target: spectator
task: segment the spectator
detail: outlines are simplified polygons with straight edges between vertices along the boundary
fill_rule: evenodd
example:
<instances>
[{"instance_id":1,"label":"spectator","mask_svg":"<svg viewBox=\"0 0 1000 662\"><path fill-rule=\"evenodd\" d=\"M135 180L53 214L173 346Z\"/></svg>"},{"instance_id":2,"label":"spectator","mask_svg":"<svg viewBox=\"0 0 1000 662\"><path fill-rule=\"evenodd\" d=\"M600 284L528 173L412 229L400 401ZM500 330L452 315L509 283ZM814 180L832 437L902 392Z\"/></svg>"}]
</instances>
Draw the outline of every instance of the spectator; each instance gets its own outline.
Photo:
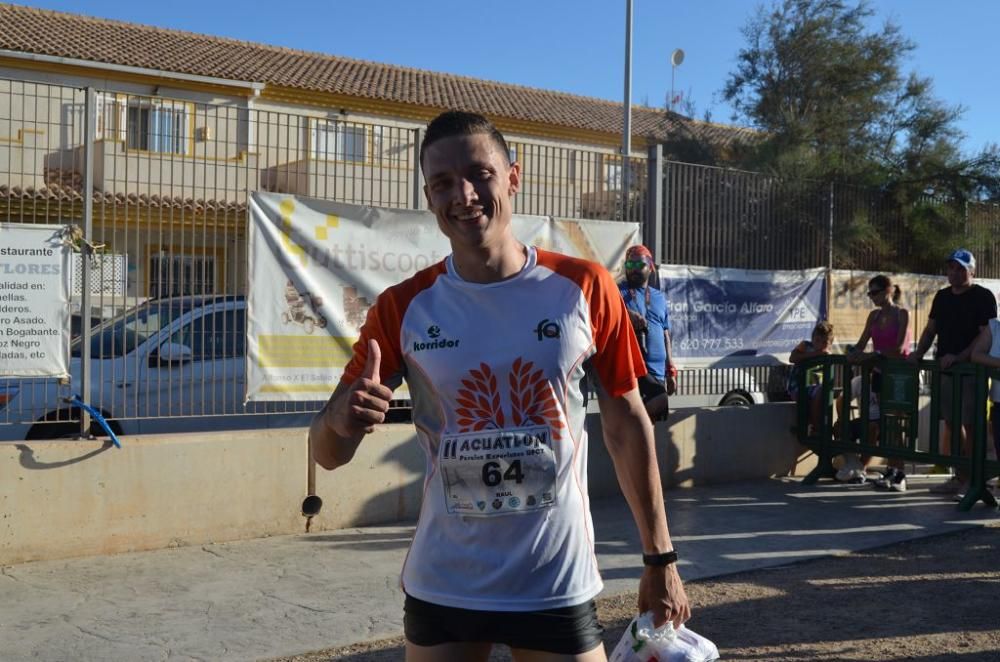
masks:
<instances>
[{"instance_id":1,"label":"spectator","mask_svg":"<svg viewBox=\"0 0 1000 662\"><path fill-rule=\"evenodd\" d=\"M799 364L809 359L830 354L833 340L833 325L826 321L821 321L813 329L810 340L805 340L799 343L792 351L789 359L794 365L789 374L787 389L790 396L793 400L798 400L799 394L799 379L802 369ZM806 396L809 400L809 425L811 429L806 432L810 435L815 434L820 419L822 404L822 392L819 368L809 368L805 375Z\"/></svg>"},{"instance_id":2,"label":"spectator","mask_svg":"<svg viewBox=\"0 0 1000 662\"><path fill-rule=\"evenodd\" d=\"M867 294L877 308L869 314L862 334L849 353L848 360L856 364L875 358L905 358L909 354L912 341L908 310L899 306L902 290L885 275L878 275L869 280ZM899 491L905 491L906 486L903 460L891 457L888 461L888 468L876 484L880 487L886 487ZM860 398L860 377L853 377L851 386L853 397ZM878 388L874 384L880 383L878 366L874 366L873 371L873 399L877 397ZM870 456L861 456L862 472L866 471ZM870 340L873 346L874 353L865 353ZM873 407L877 410L877 403L872 403Z\"/></svg>"},{"instance_id":3,"label":"spectator","mask_svg":"<svg viewBox=\"0 0 1000 662\"><path fill-rule=\"evenodd\" d=\"M671 361L672 352L669 317L666 299L662 291L651 283L655 270L654 258L648 248L642 245L635 245L627 250L624 265L625 280L619 283L619 288L638 339L648 374L639 379L640 394L650 419L654 421L665 417L669 412L668 396L676 393L676 370Z\"/></svg>"},{"instance_id":4,"label":"spectator","mask_svg":"<svg viewBox=\"0 0 1000 662\"><path fill-rule=\"evenodd\" d=\"M957 363L969 361L977 338L988 326L990 320L997 317L996 299L990 291L973 282L976 264L973 254L966 249L957 249L947 259L947 275L949 286L938 291L933 300L928 320L916 349L909 359L919 363L937 337L936 357L942 370L947 371ZM959 431L959 449L963 456L971 454L972 426L975 414L974 381L971 377L958 379L961 396L961 412L956 412L961 423ZM952 392L956 379L951 374L942 374L940 410L944 425L940 443L940 452L945 455L951 455L953 432ZM968 478L960 469L949 481L931 488L932 493L954 494L965 493L963 487Z\"/></svg>"},{"instance_id":5,"label":"spectator","mask_svg":"<svg viewBox=\"0 0 1000 662\"><path fill-rule=\"evenodd\" d=\"M993 368L1000 368L1000 320L995 318L989 320L988 325L979 335L974 345L971 357L971 361ZM990 420L996 458L1000 461L1000 417L1000 379L993 377L991 381L990 395L989 399L991 403L990 412Z\"/></svg>"}]
</instances>

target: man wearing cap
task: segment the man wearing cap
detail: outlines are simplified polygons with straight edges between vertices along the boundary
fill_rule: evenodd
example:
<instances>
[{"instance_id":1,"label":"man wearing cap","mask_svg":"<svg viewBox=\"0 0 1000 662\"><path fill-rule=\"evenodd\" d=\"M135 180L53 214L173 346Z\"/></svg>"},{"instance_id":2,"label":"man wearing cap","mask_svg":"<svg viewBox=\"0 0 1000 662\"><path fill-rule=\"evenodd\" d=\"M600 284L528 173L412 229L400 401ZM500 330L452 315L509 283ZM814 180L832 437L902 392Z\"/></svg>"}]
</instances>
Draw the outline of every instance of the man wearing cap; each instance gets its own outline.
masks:
<instances>
[{"instance_id":1,"label":"man wearing cap","mask_svg":"<svg viewBox=\"0 0 1000 662\"><path fill-rule=\"evenodd\" d=\"M672 352L667 302L661 290L650 283L656 270L652 254L644 245L634 245L627 250L624 266L625 280L618 284L642 351L648 374L639 379L639 388L642 399L650 418L655 421L668 413L668 396L676 391L676 369L670 361Z\"/></svg>"},{"instance_id":2,"label":"man wearing cap","mask_svg":"<svg viewBox=\"0 0 1000 662\"><path fill-rule=\"evenodd\" d=\"M969 361L975 340L981 331L988 326L989 320L997 317L997 304L994 295L987 289L973 282L976 264L973 254L967 249L956 249L947 259L947 275L949 286L938 291L934 297L928 320L915 352L909 356L911 361L921 361L937 336L936 356L941 369L946 370L957 363ZM961 378L961 410L960 448L963 455L971 455L972 426L974 419L974 381L971 377ZM951 453L952 423L952 391L954 378L946 374L942 378L940 413L945 424L940 446L941 453L947 455ZM967 476L959 472L951 480L930 490L937 493L958 494Z\"/></svg>"}]
</instances>

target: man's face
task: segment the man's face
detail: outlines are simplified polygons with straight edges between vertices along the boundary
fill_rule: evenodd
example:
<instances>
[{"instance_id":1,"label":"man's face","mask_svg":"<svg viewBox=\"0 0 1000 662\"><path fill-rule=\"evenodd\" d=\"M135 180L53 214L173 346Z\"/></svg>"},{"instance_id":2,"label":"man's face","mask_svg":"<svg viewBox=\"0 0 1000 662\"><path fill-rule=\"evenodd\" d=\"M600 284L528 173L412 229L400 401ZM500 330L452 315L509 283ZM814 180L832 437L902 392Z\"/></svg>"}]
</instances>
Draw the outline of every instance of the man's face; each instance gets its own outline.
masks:
<instances>
[{"instance_id":1,"label":"man's face","mask_svg":"<svg viewBox=\"0 0 1000 662\"><path fill-rule=\"evenodd\" d=\"M648 264L640 258L634 258L625 260L625 268L626 280L631 287L638 288L645 287L649 279L651 270Z\"/></svg>"},{"instance_id":2,"label":"man's face","mask_svg":"<svg viewBox=\"0 0 1000 662\"><path fill-rule=\"evenodd\" d=\"M423 154L422 163L426 183L424 189L430 210L434 212L441 230L451 241L453 250L484 247L502 238L509 231L512 212L512 196L519 189L521 167L517 164L509 165L492 139L486 134L446 137L430 145Z\"/></svg>"},{"instance_id":3,"label":"man's face","mask_svg":"<svg viewBox=\"0 0 1000 662\"><path fill-rule=\"evenodd\" d=\"M947 276L949 284L954 287L961 287L972 284L972 273L956 261L952 260L947 262Z\"/></svg>"}]
</instances>

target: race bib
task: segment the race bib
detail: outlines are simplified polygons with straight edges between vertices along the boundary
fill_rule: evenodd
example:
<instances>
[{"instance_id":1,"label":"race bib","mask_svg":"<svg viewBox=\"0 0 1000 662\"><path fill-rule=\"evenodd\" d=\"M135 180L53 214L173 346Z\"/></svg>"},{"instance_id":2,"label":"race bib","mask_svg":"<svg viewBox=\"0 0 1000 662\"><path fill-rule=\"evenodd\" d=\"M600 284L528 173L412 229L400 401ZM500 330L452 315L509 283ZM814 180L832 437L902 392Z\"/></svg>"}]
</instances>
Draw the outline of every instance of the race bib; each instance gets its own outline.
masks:
<instances>
[{"instance_id":1,"label":"race bib","mask_svg":"<svg viewBox=\"0 0 1000 662\"><path fill-rule=\"evenodd\" d=\"M548 426L538 426L513 429L489 430L444 436L439 447L439 469L441 473L447 512L467 516L493 516L548 508L555 504L556 486L556 461Z\"/></svg>"}]
</instances>

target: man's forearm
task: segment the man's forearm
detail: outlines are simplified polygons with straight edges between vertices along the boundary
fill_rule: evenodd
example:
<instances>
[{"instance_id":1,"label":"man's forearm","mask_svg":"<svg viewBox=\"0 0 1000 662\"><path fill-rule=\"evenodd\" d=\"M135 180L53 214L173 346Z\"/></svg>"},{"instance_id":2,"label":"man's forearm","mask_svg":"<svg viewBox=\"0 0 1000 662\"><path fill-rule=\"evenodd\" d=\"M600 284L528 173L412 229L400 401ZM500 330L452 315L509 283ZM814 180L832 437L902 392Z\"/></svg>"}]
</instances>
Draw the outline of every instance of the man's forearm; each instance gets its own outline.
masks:
<instances>
[{"instance_id":1,"label":"man's forearm","mask_svg":"<svg viewBox=\"0 0 1000 662\"><path fill-rule=\"evenodd\" d=\"M330 423L332 416L332 410L336 405L339 398L346 397L346 393L339 386L324 407L314 417L311 423L309 434L311 452L316 462L325 468L331 470L344 465L351 460L365 433L361 432L351 437L343 437L334 430Z\"/></svg>"},{"instance_id":2,"label":"man's forearm","mask_svg":"<svg viewBox=\"0 0 1000 662\"><path fill-rule=\"evenodd\" d=\"M661 553L672 549L654 444L653 429L636 391L622 398L601 398L602 425L606 444L613 461L617 478L635 520L645 553Z\"/></svg>"},{"instance_id":3,"label":"man's forearm","mask_svg":"<svg viewBox=\"0 0 1000 662\"><path fill-rule=\"evenodd\" d=\"M929 349L933 340L934 334L929 332L926 328L922 333L917 347L914 353L922 358Z\"/></svg>"}]
</instances>

